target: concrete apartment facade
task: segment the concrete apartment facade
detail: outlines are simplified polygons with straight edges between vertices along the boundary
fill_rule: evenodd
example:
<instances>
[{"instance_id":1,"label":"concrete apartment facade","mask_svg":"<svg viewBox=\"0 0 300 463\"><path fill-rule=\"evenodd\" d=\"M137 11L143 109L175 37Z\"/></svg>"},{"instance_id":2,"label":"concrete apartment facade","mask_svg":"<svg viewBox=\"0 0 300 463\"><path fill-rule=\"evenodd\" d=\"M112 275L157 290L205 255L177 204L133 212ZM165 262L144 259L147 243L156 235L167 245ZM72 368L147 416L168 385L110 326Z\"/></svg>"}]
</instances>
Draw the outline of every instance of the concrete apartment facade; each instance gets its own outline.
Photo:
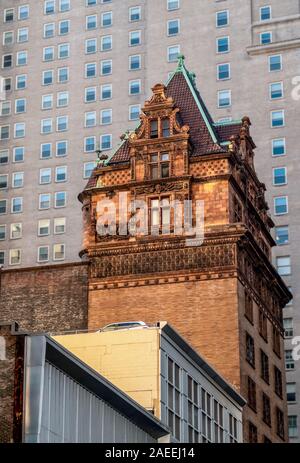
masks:
<instances>
[{"instance_id":1,"label":"concrete apartment facade","mask_svg":"<svg viewBox=\"0 0 300 463\"><path fill-rule=\"evenodd\" d=\"M199 11L199 0L127 0L61 0L40 2L3 0L1 4L2 90L1 94L0 139L0 264L12 268L74 261L78 259L81 237L81 214L77 199L96 160L95 148L100 148L110 154L119 142L119 133L137 125L139 105L143 103L155 83L166 81L169 73L175 69L178 52L185 54L187 67L197 73L197 85L214 119L239 119L246 113L253 121L252 134L257 146L255 163L259 178L266 183L270 211L275 222L278 246L274 253L274 264L293 292L294 300L285 310L287 374L291 442L299 441L299 397L300 379L299 369L291 357L291 338L300 332L300 316L297 305L300 298L299 277L299 239L296 232L300 219L299 202L297 196L297 124L299 103L297 85L300 38L299 34L300 8L298 0L249 0L238 3L232 0L214 1L203 0Z\"/></svg>"}]
</instances>

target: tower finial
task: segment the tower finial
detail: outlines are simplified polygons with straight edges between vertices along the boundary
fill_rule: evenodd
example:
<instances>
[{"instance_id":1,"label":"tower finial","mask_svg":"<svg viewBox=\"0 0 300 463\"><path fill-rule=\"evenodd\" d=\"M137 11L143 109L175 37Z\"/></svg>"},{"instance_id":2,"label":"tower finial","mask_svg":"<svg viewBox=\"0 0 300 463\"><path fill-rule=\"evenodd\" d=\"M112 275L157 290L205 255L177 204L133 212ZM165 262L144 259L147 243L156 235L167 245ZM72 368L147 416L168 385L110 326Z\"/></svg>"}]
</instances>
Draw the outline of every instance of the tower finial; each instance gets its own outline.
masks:
<instances>
[{"instance_id":1,"label":"tower finial","mask_svg":"<svg viewBox=\"0 0 300 463\"><path fill-rule=\"evenodd\" d=\"M178 57L177 71L181 71L184 67L184 63L185 57L183 54L179 54Z\"/></svg>"}]
</instances>

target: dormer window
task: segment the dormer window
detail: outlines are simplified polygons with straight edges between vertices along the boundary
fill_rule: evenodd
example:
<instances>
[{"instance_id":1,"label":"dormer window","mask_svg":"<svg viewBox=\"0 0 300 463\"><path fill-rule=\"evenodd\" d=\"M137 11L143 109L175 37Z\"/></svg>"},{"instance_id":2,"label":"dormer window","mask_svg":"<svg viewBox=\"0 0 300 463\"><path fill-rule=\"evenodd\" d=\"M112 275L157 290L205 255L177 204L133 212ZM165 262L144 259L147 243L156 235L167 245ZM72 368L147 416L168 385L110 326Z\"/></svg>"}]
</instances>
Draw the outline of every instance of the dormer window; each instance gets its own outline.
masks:
<instances>
[{"instance_id":1,"label":"dormer window","mask_svg":"<svg viewBox=\"0 0 300 463\"><path fill-rule=\"evenodd\" d=\"M168 119L163 119L162 122L162 137L169 137L170 135L170 120Z\"/></svg>"},{"instance_id":2,"label":"dormer window","mask_svg":"<svg viewBox=\"0 0 300 463\"><path fill-rule=\"evenodd\" d=\"M152 120L150 123L150 137L151 139L156 138L158 138L158 120Z\"/></svg>"},{"instance_id":3,"label":"dormer window","mask_svg":"<svg viewBox=\"0 0 300 463\"><path fill-rule=\"evenodd\" d=\"M169 153L156 153L151 155L150 160L150 175L151 179L166 178L170 176L169 161Z\"/></svg>"}]
</instances>

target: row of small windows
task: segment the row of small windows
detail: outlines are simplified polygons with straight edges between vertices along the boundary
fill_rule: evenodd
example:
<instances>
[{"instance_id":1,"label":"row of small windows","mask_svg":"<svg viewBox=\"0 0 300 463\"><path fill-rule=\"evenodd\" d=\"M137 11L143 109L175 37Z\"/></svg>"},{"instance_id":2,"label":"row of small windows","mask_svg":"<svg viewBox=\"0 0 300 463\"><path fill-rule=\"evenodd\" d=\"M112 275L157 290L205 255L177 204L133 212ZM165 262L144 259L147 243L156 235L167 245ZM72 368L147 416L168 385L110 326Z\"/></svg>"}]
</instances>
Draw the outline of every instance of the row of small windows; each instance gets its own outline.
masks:
<instances>
[{"instance_id":1,"label":"row of small windows","mask_svg":"<svg viewBox=\"0 0 300 463\"><path fill-rule=\"evenodd\" d=\"M0 240L3 241L7 239L14 240L22 238L23 234L23 223L12 223L9 228L9 232L7 231L8 225L0 225ZM51 219L42 219L38 221L38 226L37 235L40 237L49 236L51 232ZM53 218L53 235L64 234L66 231L66 217L61 217L59 218Z\"/></svg>"},{"instance_id":2,"label":"row of small windows","mask_svg":"<svg viewBox=\"0 0 300 463\"><path fill-rule=\"evenodd\" d=\"M41 144L40 153L40 159L48 159L52 157L53 151L55 151L55 157L62 157L68 154L68 140L59 140L54 145L55 149L53 150L52 143L45 143ZM25 158L25 147L21 146L15 147L12 151L13 155L12 160L13 163L20 163L24 162ZM0 165L6 165L9 161L9 150L0 150Z\"/></svg>"},{"instance_id":3,"label":"row of small windows","mask_svg":"<svg viewBox=\"0 0 300 463\"><path fill-rule=\"evenodd\" d=\"M44 14L54 14L56 10L56 4L58 7L58 11L61 12L69 11L71 6L71 4L70 0L57 0L57 4L55 0L45 0L44 3Z\"/></svg>"},{"instance_id":4,"label":"row of small windows","mask_svg":"<svg viewBox=\"0 0 300 463\"><path fill-rule=\"evenodd\" d=\"M61 208L66 207L67 195L66 191L62 191L54 193L54 208ZM23 213L23 197L16 197L11 199L11 204L10 211L12 214ZM39 210L50 209L51 205L51 193L43 193L39 195ZM7 214L8 212L7 199L0 199L0 214Z\"/></svg>"},{"instance_id":5,"label":"row of small windows","mask_svg":"<svg viewBox=\"0 0 300 463\"><path fill-rule=\"evenodd\" d=\"M228 10L224 10L222 11L218 11L216 14L216 27L220 28L225 27L229 25L230 17L229 11ZM264 7L260 7L260 20L262 21L266 21L271 19L271 7L269 6L262 6Z\"/></svg>"},{"instance_id":6,"label":"row of small windows","mask_svg":"<svg viewBox=\"0 0 300 463\"><path fill-rule=\"evenodd\" d=\"M29 18L29 5L20 5L18 8L17 19L20 20L25 20ZM4 22L10 22L14 21L15 17L15 9L13 8L9 8L4 10Z\"/></svg>"},{"instance_id":7,"label":"row of small windows","mask_svg":"<svg viewBox=\"0 0 300 463\"><path fill-rule=\"evenodd\" d=\"M140 7L133 7L129 8L129 17L131 21L138 20L140 19L140 11ZM180 5L180 0L167 0L167 10L170 11L174 10L179 9ZM86 0L86 6L94 6L100 3L103 4L108 3L112 3L112 0ZM137 18L138 13L139 15Z\"/></svg>"},{"instance_id":8,"label":"row of small windows","mask_svg":"<svg viewBox=\"0 0 300 463\"><path fill-rule=\"evenodd\" d=\"M52 246L53 258L54 261L60 261L65 260L65 244L55 244ZM22 249L9 249L9 265L20 265L22 260ZM50 260L49 252L50 246L42 246L38 248L38 252L37 261L40 262L46 262ZM0 251L0 265L5 265L5 251Z\"/></svg>"}]
</instances>

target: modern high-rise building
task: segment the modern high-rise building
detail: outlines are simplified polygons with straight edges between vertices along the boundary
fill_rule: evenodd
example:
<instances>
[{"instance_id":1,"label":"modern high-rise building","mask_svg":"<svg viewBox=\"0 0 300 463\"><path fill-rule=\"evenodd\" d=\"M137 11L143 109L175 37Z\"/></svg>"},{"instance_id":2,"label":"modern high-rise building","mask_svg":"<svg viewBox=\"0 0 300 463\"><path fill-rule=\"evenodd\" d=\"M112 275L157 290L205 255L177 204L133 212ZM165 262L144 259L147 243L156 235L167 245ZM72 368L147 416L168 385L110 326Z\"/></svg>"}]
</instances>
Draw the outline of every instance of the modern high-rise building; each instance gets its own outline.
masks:
<instances>
[{"instance_id":1,"label":"modern high-rise building","mask_svg":"<svg viewBox=\"0 0 300 463\"><path fill-rule=\"evenodd\" d=\"M291 338L300 332L300 313L297 309L300 298L300 249L298 233L300 214L297 183L299 165L297 149L299 110L300 5L298 0L245 0L241 2L229 0L46 0L41 2L2 0L0 8L1 37L0 182L0 265L12 268L76 261L81 240L81 215L77 197L95 165L97 148L112 155L112 147L117 145L120 133L138 125L140 106L149 95L151 87L157 82L165 81L176 66L178 54L185 54L187 67L197 73L197 85L214 119L224 121L239 119L246 113L253 121L252 134L257 146L255 163L259 178L266 183L270 211L276 226L274 237L279 245L274 252L274 263L295 297L285 310L287 387L289 406L289 432L291 441L299 441L300 408L297 404L300 392L300 371L293 359Z\"/></svg>"}]
</instances>

